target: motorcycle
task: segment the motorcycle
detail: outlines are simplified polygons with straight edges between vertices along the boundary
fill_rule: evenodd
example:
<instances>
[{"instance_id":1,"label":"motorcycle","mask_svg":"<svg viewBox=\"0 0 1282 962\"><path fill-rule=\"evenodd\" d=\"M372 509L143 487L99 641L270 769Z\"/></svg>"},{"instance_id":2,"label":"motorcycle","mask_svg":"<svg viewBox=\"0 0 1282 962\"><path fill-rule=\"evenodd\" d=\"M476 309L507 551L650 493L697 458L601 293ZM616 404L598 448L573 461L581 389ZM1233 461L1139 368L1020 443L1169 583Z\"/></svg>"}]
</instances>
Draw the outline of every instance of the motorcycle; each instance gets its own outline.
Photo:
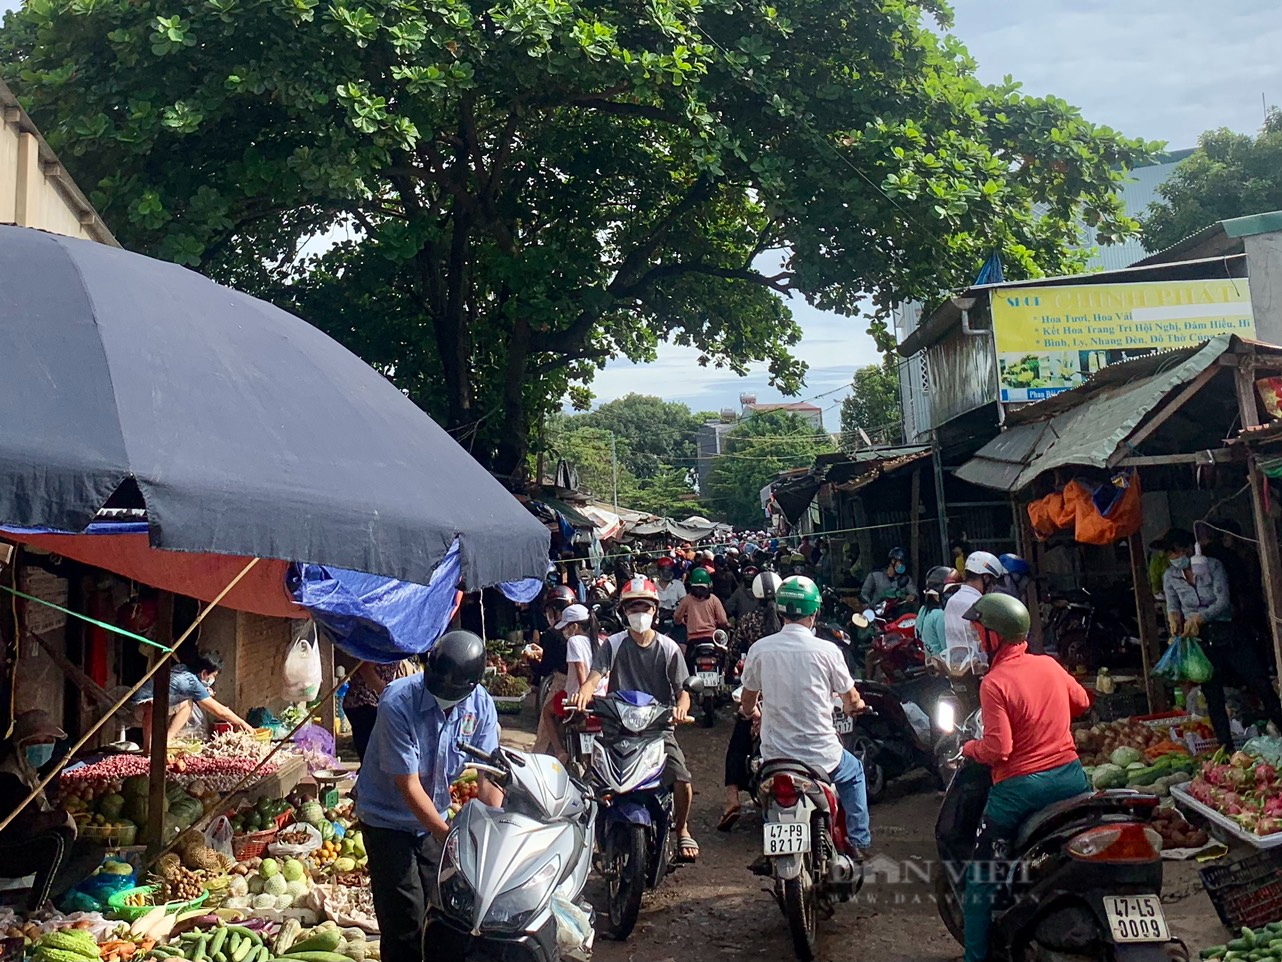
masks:
<instances>
[{"instance_id":1,"label":"motorcycle","mask_svg":"<svg viewBox=\"0 0 1282 962\"><path fill-rule=\"evenodd\" d=\"M866 656L864 673L867 678L893 683L906 680L912 671L925 666L925 649L916 631L917 612L897 613L898 604L885 600L878 605L852 617L852 624L862 632L872 635Z\"/></svg>"},{"instance_id":2,"label":"motorcycle","mask_svg":"<svg viewBox=\"0 0 1282 962\"><path fill-rule=\"evenodd\" d=\"M1090 792L1049 806L1026 820L1010 844L1009 865L994 901L989 958L1003 962L1031 959L1053 962L1084 959L1126 962L1187 962L1189 955L1183 943L1171 937L1160 901L1162 883L1161 838L1149 824L1160 800L1130 789ZM942 740L939 752L954 773L937 819L936 838L939 857L933 880L937 908L947 929L960 943L965 939L961 896L980 821L992 783L989 769L960 756L960 745L967 739L982 737L982 721L977 711L954 733Z\"/></svg>"},{"instance_id":3,"label":"motorcycle","mask_svg":"<svg viewBox=\"0 0 1282 962\"><path fill-rule=\"evenodd\" d=\"M673 791L661 782L666 760L664 736L673 723L673 710L644 692L624 691L594 698L590 713L601 722L601 733L592 746L591 778L603 810L596 826L596 868L606 881L610 937L619 940L627 939L636 923L644 890L657 887L676 862ZM693 696L701 693L703 687L697 678L689 678L685 687Z\"/></svg>"},{"instance_id":4,"label":"motorcycle","mask_svg":"<svg viewBox=\"0 0 1282 962\"><path fill-rule=\"evenodd\" d=\"M786 919L796 957L804 962L815 959L818 949L818 922L820 914L831 915L834 903L849 901L863 884L863 863L852 855L845 836L845 816L833 785L826 775L796 761L771 759L762 765L759 795L763 816L763 853L767 864L758 871L774 879L773 894Z\"/></svg>"},{"instance_id":5,"label":"motorcycle","mask_svg":"<svg viewBox=\"0 0 1282 962\"><path fill-rule=\"evenodd\" d=\"M888 782L918 769L925 769L939 778L934 749L935 739L930 717L919 704L907 697L901 686L890 686L873 682L860 682L856 687L871 711L854 719L846 718L843 726L835 720L845 748L862 761L864 767L867 797L870 804L882 800ZM933 683L947 688L947 681L932 679Z\"/></svg>"},{"instance_id":6,"label":"motorcycle","mask_svg":"<svg viewBox=\"0 0 1282 962\"><path fill-rule=\"evenodd\" d=\"M690 664L702 684L702 691L699 701L703 727L710 728L715 724L716 710L725 686L725 665L728 654L728 634L719 628L714 634L712 641L699 641L691 644L689 655Z\"/></svg>"},{"instance_id":7,"label":"motorcycle","mask_svg":"<svg viewBox=\"0 0 1282 962\"><path fill-rule=\"evenodd\" d=\"M591 851L597 808L590 792L550 756L531 754L501 747L489 754L463 742L459 748L477 761L474 766L506 791L502 810L475 803L465 805L454 820L444 844L436 889L431 894L423 935L424 957L475 958L559 962L557 913L587 920L581 951L590 952L592 937L592 909L581 897L591 866Z\"/></svg>"}]
</instances>

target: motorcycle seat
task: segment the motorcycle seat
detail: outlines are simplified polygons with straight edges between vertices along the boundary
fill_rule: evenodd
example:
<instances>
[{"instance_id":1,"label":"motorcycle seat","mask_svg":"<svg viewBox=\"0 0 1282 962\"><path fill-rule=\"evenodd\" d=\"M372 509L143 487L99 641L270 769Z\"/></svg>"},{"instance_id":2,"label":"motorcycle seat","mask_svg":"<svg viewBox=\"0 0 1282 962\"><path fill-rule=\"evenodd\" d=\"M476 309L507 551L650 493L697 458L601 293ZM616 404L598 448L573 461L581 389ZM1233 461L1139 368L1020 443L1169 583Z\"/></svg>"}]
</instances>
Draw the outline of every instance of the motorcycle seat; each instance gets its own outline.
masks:
<instances>
[{"instance_id":1,"label":"motorcycle seat","mask_svg":"<svg viewBox=\"0 0 1282 962\"><path fill-rule=\"evenodd\" d=\"M1157 801L1156 797L1132 790L1104 791L1089 791L1050 805L1031 816L1020 825L1013 842L1015 851L1023 851L1040 835L1049 834L1064 827L1089 813L1096 814L1135 815L1137 808L1152 808Z\"/></svg>"},{"instance_id":2,"label":"motorcycle seat","mask_svg":"<svg viewBox=\"0 0 1282 962\"><path fill-rule=\"evenodd\" d=\"M783 773L792 774L800 774L819 782L830 785L832 781L830 776L796 760L778 759L774 760L763 760L760 772L760 781L764 783L775 774Z\"/></svg>"}]
</instances>

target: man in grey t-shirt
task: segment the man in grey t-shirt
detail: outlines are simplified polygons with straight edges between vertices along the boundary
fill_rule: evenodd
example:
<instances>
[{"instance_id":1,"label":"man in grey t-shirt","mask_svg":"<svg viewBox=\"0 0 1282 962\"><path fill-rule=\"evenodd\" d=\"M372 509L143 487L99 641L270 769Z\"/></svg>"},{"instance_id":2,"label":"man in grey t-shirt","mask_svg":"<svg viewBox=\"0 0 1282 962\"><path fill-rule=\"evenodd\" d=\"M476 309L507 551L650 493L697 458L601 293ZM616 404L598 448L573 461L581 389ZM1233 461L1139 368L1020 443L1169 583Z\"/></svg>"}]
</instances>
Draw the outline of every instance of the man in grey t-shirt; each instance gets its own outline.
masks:
<instances>
[{"instance_id":1,"label":"man in grey t-shirt","mask_svg":"<svg viewBox=\"0 0 1282 962\"><path fill-rule=\"evenodd\" d=\"M689 720L690 696L683 686L687 675L685 660L675 642L651 628L659 604L657 588L648 578L636 577L621 586L620 606L628 622L628 629L610 637L594 656L592 670L575 697L580 710L588 706L600 681L609 675L609 692L636 691L648 694L661 704L673 707L673 718L678 725ZM683 861L695 861L700 848L689 832L688 823L693 794L690 774L683 753L670 730L664 738L666 757L664 780L673 787L674 799L674 828L677 834L679 855Z\"/></svg>"}]
</instances>

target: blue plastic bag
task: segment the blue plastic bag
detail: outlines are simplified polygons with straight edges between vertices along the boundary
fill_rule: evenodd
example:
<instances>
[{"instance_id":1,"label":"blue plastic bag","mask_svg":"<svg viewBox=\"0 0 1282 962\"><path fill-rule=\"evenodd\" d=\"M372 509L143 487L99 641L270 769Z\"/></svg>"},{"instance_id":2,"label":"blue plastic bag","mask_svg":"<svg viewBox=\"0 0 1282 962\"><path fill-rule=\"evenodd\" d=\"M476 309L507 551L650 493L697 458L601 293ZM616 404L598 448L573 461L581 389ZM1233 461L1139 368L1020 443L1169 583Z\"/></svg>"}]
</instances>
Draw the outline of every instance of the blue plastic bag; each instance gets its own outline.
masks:
<instances>
[{"instance_id":1,"label":"blue plastic bag","mask_svg":"<svg viewBox=\"0 0 1282 962\"><path fill-rule=\"evenodd\" d=\"M1181 636L1174 636L1158 663L1152 668L1151 675L1175 683L1181 680L1180 670L1182 641Z\"/></svg>"}]
</instances>

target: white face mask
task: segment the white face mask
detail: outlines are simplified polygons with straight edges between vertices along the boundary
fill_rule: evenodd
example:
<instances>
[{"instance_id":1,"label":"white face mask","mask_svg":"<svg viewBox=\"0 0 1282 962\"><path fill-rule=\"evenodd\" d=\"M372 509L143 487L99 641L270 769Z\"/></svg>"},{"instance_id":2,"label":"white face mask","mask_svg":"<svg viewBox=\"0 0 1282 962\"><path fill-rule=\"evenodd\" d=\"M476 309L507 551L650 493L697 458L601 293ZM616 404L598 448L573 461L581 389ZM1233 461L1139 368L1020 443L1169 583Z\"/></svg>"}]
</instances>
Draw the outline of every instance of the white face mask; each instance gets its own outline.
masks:
<instances>
[{"instance_id":1,"label":"white face mask","mask_svg":"<svg viewBox=\"0 0 1282 962\"><path fill-rule=\"evenodd\" d=\"M437 704L443 712L447 712L466 698L468 696L452 700L448 700L434 695Z\"/></svg>"},{"instance_id":2,"label":"white face mask","mask_svg":"<svg viewBox=\"0 0 1282 962\"><path fill-rule=\"evenodd\" d=\"M628 623L631 629L639 634L643 634L649 630L652 624L653 618L653 613L647 612L632 613L628 615Z\"/></svg>"}]
</instances>

